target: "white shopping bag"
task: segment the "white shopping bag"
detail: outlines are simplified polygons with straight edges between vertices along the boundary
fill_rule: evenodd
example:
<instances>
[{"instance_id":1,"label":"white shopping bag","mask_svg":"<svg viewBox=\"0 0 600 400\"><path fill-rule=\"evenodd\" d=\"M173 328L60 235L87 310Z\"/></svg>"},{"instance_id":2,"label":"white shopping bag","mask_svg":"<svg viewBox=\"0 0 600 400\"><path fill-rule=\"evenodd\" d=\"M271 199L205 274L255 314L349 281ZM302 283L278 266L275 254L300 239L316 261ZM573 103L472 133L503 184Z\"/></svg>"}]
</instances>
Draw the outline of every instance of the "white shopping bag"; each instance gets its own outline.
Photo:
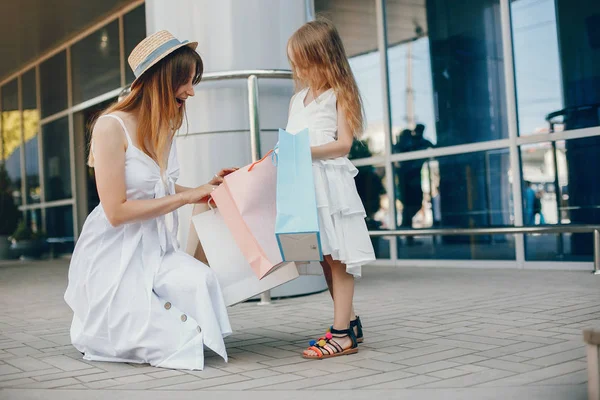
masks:
<instances>
[{"instance_id":1,"label":"white shopping bag","mask_svg":"<svg viewBox=\"0 0 600 400\"><path fill-rule=\"evenodd\" d=\"M320 276L324 275L322 267L319 262L316 262L295 262L300 276L307 276L311 275Z\"/></svg>"},{"instance_id":2,"label":"white shopping bag","mask_svg":"<svg viewBox=\"0 0 600 400\"><path fill-rule=\"evenodd\" d=\"M279 268L272 273L259 280L234 240L218 209L214 209L200 213L192 217L192 221L198 236L200 243L209 265L214 271L219 281L227 307L236 304L297 278L299 274L295 264L289 263Z\"/></svg>"}]
</instances>

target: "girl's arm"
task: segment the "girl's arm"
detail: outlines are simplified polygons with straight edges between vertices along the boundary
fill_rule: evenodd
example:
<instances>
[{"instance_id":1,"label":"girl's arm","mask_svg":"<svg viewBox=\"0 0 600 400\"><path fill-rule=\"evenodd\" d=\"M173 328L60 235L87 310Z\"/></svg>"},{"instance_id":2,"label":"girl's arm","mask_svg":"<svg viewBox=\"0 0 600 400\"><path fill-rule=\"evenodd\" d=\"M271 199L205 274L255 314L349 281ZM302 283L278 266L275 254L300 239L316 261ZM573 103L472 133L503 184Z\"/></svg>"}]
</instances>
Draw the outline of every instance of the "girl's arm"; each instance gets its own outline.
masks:
<instances>
[{"instance_id":1,"label":"girl's arm","mask_svg":"<svg viewBox=\"0 0 600 400\"><path fill-rule=\"evenodd\" d=\"M139 200L127 200L125 178L125 155L126 143L124 134L120 125L117 121L107 118L98 120L93 132L95 172L97 187L101 203L110 224L115 227L123 224L150 219L169 213L186 204L198 202L209 195L215 186L205 185L198 188L157 199Z\"/></svg>"},{"instance_id":2,"label":"girl's arm","mask_svg":"<svg viewBox=\"0 0 600 400\"><path fill-rule=\"evenodd\" d=\"M348 124L344 111L338 108L337 117L338 132L337 133L337 140L333 142L323 145L310 148L313 160L317 160L332 159L347 156L351 149L353 143L354 137Z\"/></svg>"}]
</instances>

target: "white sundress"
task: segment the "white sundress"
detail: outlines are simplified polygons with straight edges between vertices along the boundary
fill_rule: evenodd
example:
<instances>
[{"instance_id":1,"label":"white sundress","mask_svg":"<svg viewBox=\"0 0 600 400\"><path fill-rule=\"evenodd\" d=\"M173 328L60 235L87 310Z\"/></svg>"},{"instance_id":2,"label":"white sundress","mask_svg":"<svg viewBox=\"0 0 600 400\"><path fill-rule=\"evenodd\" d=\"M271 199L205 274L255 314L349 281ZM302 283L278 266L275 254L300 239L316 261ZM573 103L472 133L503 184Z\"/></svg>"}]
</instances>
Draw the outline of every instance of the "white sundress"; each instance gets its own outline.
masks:
<instances>
[{"instance_id":1,"label":"white sundress","mask_svg":"<svg viewBox=\"0 0 600 400\"><path fill-rule=\"evenodd\" d=\"M360 278L362 266L375 260L375 256L365 220L366 215L364 207L357 191L354 178L359 172L346 156L333 159L313 161L313 170L319 219L321 246L324 255L331 255L334 260L338 260L346 264L348 273ZM295 96L292 102L286 130L292 134L308 128L310 137L310 144L314 147L330 143L337 140L337 99L333 89L327 90L305 107L304 103L308 89L304 89Z\"/></svg>"},{"instance_id":2,"label":"white sundress","mask_svg":"<svg viewBox=\"0 0 600 400\"><path fill-rule=\"evenodd\" d=\"M87 360L144 363L166 368L195 370L204 368L204 344L228 361L223 338L232 332L221 290L213 271L207 266L180 250L176 240L177 224L177 211L172 213L172 230L167 227L165 216L115 227L111 226L100 204L88 217L75 247L70 266L65 300L74 313L71 329L71 341ZM166 173L162 176L157 163L133 145L123 121L115 115L107 115L102 118L114 118L121 124L128 142L125 158L125 175L128 200L153 199L175 193L175 182L179 175L175 144L172 144Z\"/></svg>"}]
</instances>

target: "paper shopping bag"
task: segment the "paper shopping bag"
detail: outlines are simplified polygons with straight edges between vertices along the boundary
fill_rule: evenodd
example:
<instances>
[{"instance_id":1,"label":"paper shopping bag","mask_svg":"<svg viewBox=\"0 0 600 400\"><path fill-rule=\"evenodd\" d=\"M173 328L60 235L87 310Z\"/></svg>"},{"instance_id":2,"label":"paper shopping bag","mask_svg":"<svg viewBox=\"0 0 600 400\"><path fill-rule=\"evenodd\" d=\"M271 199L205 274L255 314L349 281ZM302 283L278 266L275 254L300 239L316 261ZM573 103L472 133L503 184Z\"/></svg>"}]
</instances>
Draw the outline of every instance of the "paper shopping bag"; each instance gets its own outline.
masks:
<instances>
[{"instance_id":1,"label":"paper shopping bag","mask_svg":"<svg viewBox=\"0 0 600 400\"><path fill-rule=\"evenodd\" d=\"M294 263L286 263L275 271L262 279L258 278L238 246L219 209L207 211L192 217L192 221L198 236L201 246L211 268L215 273L220 284L226 305L230 306L239 303L292 280L299 276L298 271Z\"/></svg>"},{"instance_id":2,"label":"paper shopping bag","mask_svg":"<svg viewBox=\"0 0 600 400\"><path fill-rule=\"evenodd\" d=\"M187 240L186 253L207 265L209 264L202 246L199 240L198 235L192 222L190 222L190 226ZM209 210L208 204L201 203L203 204L194 204L192 211L192 217Z\"/></svg>"},{"instance_id":3,"label":"paper shopping bag","mask_svg":"<svg viewBox=\"0 0 600 400\"><path fill-rule=\"evenodd\" d=\"M276 205L277 210L275 232L282 257L286 261L322 261L322 256L317 209L308 128L296 134L292 134L280 128L278 145L277 166Z\"/></svg>"},{"instance_id":4,"label":"paper shopping bag","mask_svg":"<svg viewBox=\"0 0 600 400\"><path fill-rule=\"evenodd\" d=\"M283 262L275 235L275 227L276 211L275 207L276 193L276 168L271 160L267 160L271 152L261 161L254 163L226 176L223 183L212 194L212 198L220 210L225 223L231 232L234 239L257 277L262 278L275 271Z\"/></svg>"}]
</instances>

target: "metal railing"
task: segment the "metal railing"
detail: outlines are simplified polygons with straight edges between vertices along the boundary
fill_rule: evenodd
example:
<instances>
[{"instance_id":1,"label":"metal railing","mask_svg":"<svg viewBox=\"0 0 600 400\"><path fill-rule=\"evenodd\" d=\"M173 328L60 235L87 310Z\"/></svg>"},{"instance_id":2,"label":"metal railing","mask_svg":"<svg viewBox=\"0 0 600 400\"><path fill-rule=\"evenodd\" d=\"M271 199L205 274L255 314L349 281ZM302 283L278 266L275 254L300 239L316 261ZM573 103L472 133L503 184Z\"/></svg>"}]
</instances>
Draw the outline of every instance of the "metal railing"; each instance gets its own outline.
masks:
<instances>
[{"instance_id":1,"label":"metal railing","mask_svg":"<svg viewBox=\"0 0 600 400\"><path fill-rule=\"evenodd\" d=\"M517 226L501 227L467 228L443 228L421 229L384 230L378 231L368 231L371 237L390 237L408 236L412 237L417 236L469 236L507 234L540 234L563 233L593 233L593 242L594 254L593 259L594 269L593 271L594 275L600 275L600 225L553 225L551 226L535 226L515 227Z\"/></svg>"}]
</instances>

